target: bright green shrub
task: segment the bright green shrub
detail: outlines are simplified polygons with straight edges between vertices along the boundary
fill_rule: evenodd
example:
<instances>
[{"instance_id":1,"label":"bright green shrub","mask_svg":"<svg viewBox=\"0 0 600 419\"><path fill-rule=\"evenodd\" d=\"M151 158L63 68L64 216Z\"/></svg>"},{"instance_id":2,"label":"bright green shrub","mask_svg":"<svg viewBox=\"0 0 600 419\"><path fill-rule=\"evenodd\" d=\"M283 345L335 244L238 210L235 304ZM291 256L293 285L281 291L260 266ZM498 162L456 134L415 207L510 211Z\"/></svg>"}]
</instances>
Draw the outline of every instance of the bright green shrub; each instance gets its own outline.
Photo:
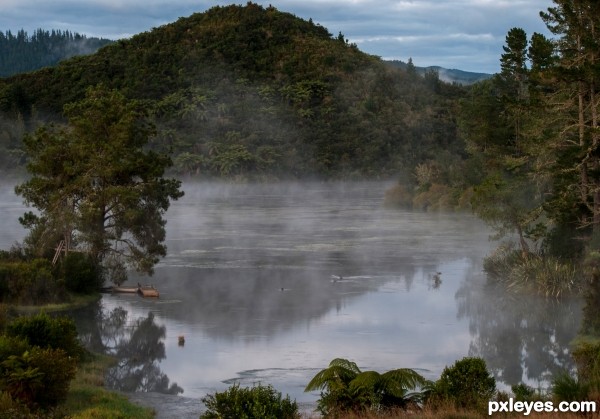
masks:
<instances>
[{"instance_id":1,"label":"bright green shrub","mask_svg":"<svg viewBox=\"0 0 600 419\"><path fill-rule=\"evenodd\" d=\"M31 346L37 346L43 348L63 349L70 356L79 359L83 353L83 348L77 337L77 332L75 324L72 319L65 317L51 317L44 313L31 316L17 318L7 326L7 335L26 339Z\"/></svg>"},{"instance_id":2,"label":"bright green shrub","mask_svg":"<svg viewBox=\"0 0 600 419\"><path fill-rule=\"evenodd\" d=\"M452 367L446 367L443 371L439 380L435 383L434 392L439 397L453 401L458 408L480 408L487 405L487 402L492 399L496 391L496 386L495 379L489 374L484 360L476 357L466 357L456 362Z\"/></svg>"},{"instance_id":3,"label":"bright green shrub","mask_svg":"<svg viewBox=\"0 0 600 419\"><path fill-rule=\"evenodd\" d=\"M200 417L204 419L286 419L299 418L298 407L296 402L290 400L289 395L283 400L281 393L274 390L272 386L264 386L260 385L249 388L240 387L237 383L224 392L217 392L213 395L208 395L201 400L206 405L207 411Z\"/></svg>"}]
</instances>

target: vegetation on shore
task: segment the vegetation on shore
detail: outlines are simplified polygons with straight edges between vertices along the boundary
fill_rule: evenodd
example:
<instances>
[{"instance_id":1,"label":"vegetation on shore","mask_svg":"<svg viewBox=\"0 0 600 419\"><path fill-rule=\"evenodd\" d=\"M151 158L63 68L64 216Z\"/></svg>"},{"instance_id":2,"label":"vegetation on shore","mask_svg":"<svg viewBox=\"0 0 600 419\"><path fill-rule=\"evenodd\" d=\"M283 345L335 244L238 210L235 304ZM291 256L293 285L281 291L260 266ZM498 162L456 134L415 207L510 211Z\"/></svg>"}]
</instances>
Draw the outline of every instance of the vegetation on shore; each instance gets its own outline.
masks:
<instances>
[{"instance_id":1,"label":"vegetation on shore","mask_svg":"<svg viewBox=\"0 0 600 419\"><path fill-rule=\"evenodd\" d=\"M73 320L67 317L51 317L44 313L19 317L8 321L4 313L2 317L2 330L0 336L0 418L37 418L41 417L56 418L68 417L84 419L94 417L126 417L149 418L154 417L151 411L133 405L123 396L112 393L103 388L105 370L115 361L109 357L89 353L80 344Z\"/></svg>"}]
</instances>

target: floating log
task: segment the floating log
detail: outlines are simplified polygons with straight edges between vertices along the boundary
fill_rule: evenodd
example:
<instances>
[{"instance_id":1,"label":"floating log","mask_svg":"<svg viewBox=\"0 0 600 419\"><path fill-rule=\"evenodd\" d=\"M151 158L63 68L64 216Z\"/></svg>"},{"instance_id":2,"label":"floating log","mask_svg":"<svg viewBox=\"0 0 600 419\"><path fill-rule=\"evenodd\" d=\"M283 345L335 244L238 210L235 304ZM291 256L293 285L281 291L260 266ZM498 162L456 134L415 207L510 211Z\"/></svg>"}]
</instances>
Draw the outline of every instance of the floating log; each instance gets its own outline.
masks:
<instances>
[{"instance_id":1,"label":"floating log","mask_svg":"<svg viewBox=\"0 0 600 419\"><path fill-rule=\"evenodd\" d=\"M150 297L159 298L159 291L153 286L149 285L143 286L139 285L139 286L128 287L124 286L116 286L104 288L103 287L102 292L119 293L133 294L137 294L143 297Z\"/></svg>"},{"instance_id":2,"label":"floating log","mask_svg":"<svg viewBox=\"0 0 600 419\"><path fill-rule=\"evenodd\" d=\"M139 288L140 287L112 287L112 292L121 293L137 293Z\"/></svg>"}]
</instances>

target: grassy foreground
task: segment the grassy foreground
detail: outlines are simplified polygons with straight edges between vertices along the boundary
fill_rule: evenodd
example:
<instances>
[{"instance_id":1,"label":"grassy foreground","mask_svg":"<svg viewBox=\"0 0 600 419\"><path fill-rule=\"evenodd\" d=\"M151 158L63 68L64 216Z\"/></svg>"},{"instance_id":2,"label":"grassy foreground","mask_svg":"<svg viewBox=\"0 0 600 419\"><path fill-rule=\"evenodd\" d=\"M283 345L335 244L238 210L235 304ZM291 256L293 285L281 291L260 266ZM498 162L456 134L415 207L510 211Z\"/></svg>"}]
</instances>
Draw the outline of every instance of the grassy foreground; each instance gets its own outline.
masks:
<instances>
[{"instance_id":1,"label":"grassy foreground","mask_svg":"<svg viewBox=\"0 0 600 419\"><path fill-rule=\"evenodd\" d=\"M103 386L105 371L113 365L115 360L109 356L92 354L89 359L79 364L77 375L71 383L70 389L67 399L61 408L68 417L74 419L108 418L113 419L152 419L155 415L153 410L133 404L123 395L106 390Z\"/></svg>"}]
</instances>

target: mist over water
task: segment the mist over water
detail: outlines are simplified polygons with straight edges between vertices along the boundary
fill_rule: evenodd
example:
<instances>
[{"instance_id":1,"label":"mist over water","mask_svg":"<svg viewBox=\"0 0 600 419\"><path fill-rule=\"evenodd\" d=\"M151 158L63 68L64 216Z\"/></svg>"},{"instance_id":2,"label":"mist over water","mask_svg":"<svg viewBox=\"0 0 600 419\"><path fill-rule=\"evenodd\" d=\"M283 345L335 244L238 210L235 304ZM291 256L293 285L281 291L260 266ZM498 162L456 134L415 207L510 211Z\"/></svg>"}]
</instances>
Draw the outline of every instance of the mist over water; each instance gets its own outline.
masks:
<instances>
[{"instance_id":1,"label":"mist over water","mask_svg":"<svg viewBox=\"0 0 600 419\"><path fill-rule=\"evenodd\" d=\"M174 203L167 213L167 255L151 278L131 277L130 282L154 283L160 291L160 300L146 299L128 295L104 295L99 306L85 309L76 316L84 342L123 357L135 355L136 367L112 371L113 382L129 383L120 390L149 392L134 397L157 408L159 417L169 417L164 410L180 417L195 417L202 408L198 398L237 382L243 385L269 384L302 404L314 404L319 394L302 392L309 380L337 356L355 361L361 369L383 371L404 367L417 368L426 378L437 379L444 367L467 355L484 357L502 387L524 381L535 387L546 386L550 374L561 368L571 368L567 347L579 327L582 307L579 300L549 301L540 298L510 296L488 285L482 270L482 259L497 245L488 241L489 231L478 219L467 214L429 213L384 209L383 198L388 182L322 183L301 184L238 185L214 183L184 184L185 197ZM18 198L4 200L0 208L3 219L20 215ZM1 243L5 248L24 234L11 230ZM180 347L179 336L185 336L185 344ZM434 280L438 271L441 282Z\"/></svg>"}]
</instances>

